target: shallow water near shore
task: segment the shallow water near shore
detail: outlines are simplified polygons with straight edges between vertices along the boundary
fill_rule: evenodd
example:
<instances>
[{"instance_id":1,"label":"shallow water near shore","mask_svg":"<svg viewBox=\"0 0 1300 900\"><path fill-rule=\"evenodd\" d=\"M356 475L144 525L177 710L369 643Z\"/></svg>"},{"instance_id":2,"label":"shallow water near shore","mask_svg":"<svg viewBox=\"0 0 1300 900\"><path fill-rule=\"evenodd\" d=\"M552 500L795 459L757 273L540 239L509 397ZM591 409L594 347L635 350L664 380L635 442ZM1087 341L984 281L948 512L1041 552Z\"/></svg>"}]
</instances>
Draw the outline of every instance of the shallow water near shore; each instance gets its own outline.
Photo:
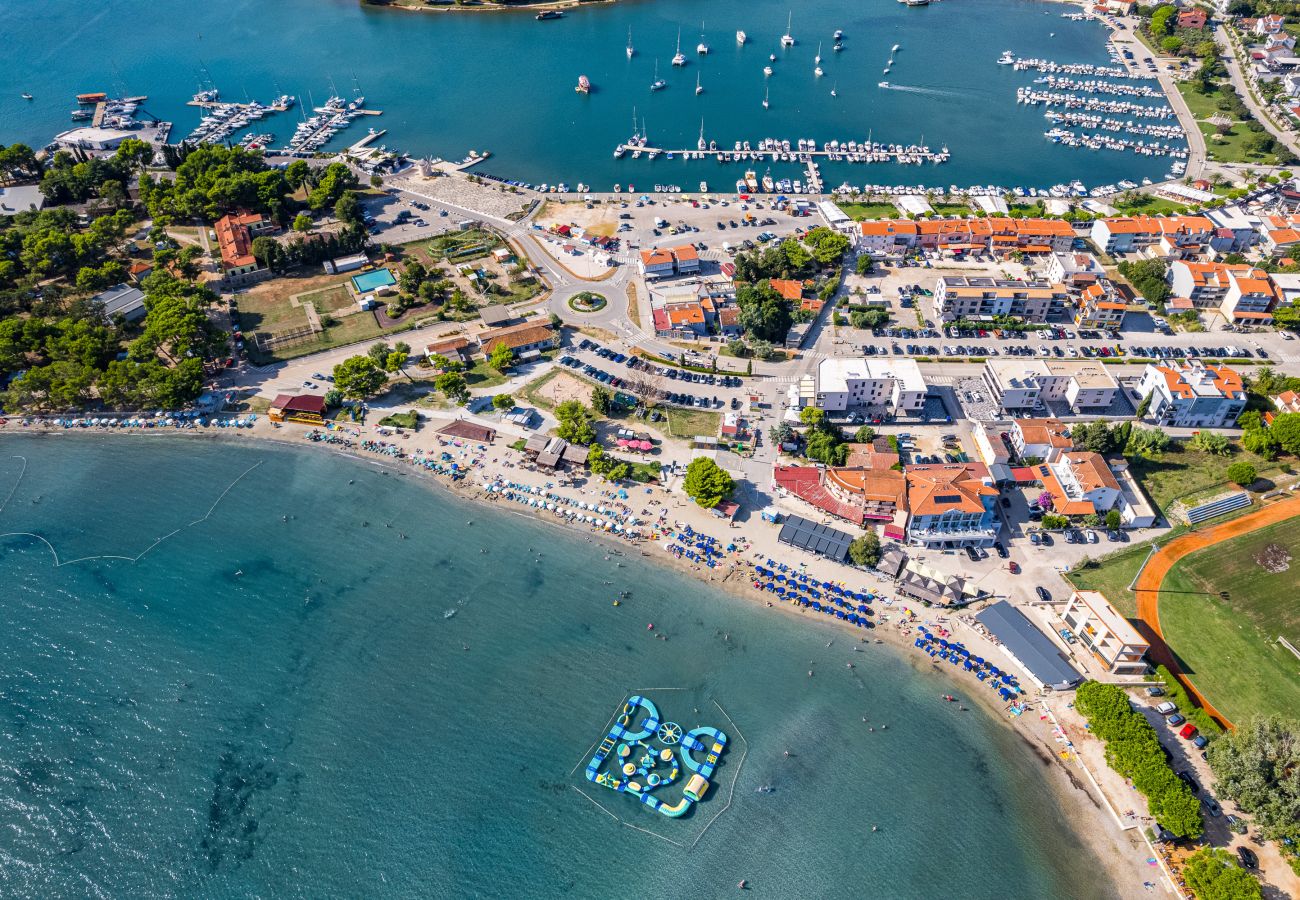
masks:
<instances>
[{"instance_id":1,"label":"shallow water near shore","mask_svg":"<svg viewBox=\"0 0 1300 900\"><path fill-rule=\"evenodd\" d=\"M963 714L937 698L965 685L915 668L898 652L875 644L853 652L854 634L827 624L771 614L676 572L566 532L463 500L399 474L311 449L199 440L58 435L0 437L0 531L39 534L0 538L5 600L0 605L0 804L9 827L0 834L0 893L11 896L668 896L729 894L740 879L769 897L1101 897L1115 894L1046 789L1044 764L1023 742L977 707ZM593 784L583 789L625 821L696 847L686 850L619 824L576 791L572 774L625 696L642 689L675 721L717 725L741 737L724 756L715 788L689 820L673 822Z\"/></svg>"},{"instance_id":2,"label":"shallow water near shore","mask_svg":"<svg viewBox=\"0 0 1300 900\"><path fill-rule=\"evenodd\" d=\"M356 83L381 117L362 119L328 145L338 150L361 138L371 125L389 132L380 142L416 155L462 159L471 148L495 154L483 171L528 182L593 186L675 184L692 193L704 179L715 192L729 192L747 166L705 161L612 159L614 147L631 136L634 109L657 147L694 149L701 129L723 149L764 138L864 141L949 147L953 160L940 166L823 164L827 190L841 184L1052 186L1079 178L1091 187L1168 172L1169 159L1067 148L1047 141L1042 107L1016 105L1014 93L1037 75L995 64L1002 50L1067 63L1109 63L1104 25L1060 18L1079 6L1023 0L956 0L918 8L887 0L792 5L794 48L779 47L792 4L779 0L628 0L569 11L561 21L537 22L530 13L427 13L367 7L354 0L231 0L221 3L107 0L93 5L9 0L0 9L10 65L0 68L0 143L23 141L39 147L68 127L76 93L146 94L145 111L175 124L173 140L181 140L199 121L200 111L184 103L210 79L225 100L269 102L282 92L322 104L332 89L350 99ZM276 133L281 147L301 119L297 110L254 123L253 131ZM773 178L805 178L800 165L773 164ZM588 97L573 90L584 73L595 87ZM679 31L686 67L671 66ZM655 63L668 88L651 94ZM832 51L836 29L845 31L844 51ZM701 21L711 54L698 55ZM777 56L770 79L762 74L770 54ZM735 30L744 28L750 41L738 48ZM824 77L813 74L820 44ZM629 28L637 54L625 56Z\"/></svg>"}]
</instances>

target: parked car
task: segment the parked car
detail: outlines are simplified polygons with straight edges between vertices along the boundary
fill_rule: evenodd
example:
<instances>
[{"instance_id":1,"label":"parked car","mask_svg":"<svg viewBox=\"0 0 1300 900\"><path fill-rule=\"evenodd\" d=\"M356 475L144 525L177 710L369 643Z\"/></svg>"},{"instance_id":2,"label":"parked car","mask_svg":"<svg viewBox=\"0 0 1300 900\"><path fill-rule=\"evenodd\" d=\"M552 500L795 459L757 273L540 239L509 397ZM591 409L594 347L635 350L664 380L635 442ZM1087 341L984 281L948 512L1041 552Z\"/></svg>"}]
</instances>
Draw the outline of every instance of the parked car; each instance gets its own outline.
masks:
<instances>
[{"instance_id":1,"label":"parked car","mask_svg":"<svg viewBox=\"0 0 1300 900\"><path fill-rule=\"evenodd\" d=\"M1155 697L1162 696L1166 693L1163 688L1159 686L1152 686L1145 689L1148 697Z\"/></svg>"},{"instance_id":2,"label":"parked car","mask_svg":"<svg viewBox=\"0 0 1300 900\"><path fill-rule=\"evenodd\" d=\"M1035 590L1037 595L1041 601L1046 603L1051 601L1051 593L1044 587L1040 585L1035 587Z\"/></svg>"},{"instance_id":3,"label":"parked car","mask_svg":"<svg viewBox=\"0 0 1300 900\"><path fill-rule=\"evenodd\" d=\"M1187 722L1179 732L1180 737L1184 739L1190 739L1197 736L1198 730L1195 725Z\"/></svg>"},{"instance_id":4,"label":"parked car","mask_svg":"<svg viewBox=\"0 0 1300 900\"><path fill-rule=\"evenodd\" d=\"M1180 713L1175 713L1166 717L1166 723L1172 728L1182 725L1185 721L1185 719Z\"/></svg>"},{"instance_id":5,"label":"parked car","mask_svg":"<svg viewBox=\"0 0 1300 900\"><path fill-rule=\"evenodd\" d=\"M1254 869L1258 867L1258 858L1254 851L1245 846L1238 846L1237 851L1239 859L1243 868Z\"/></svg>"},{"instance_id":6,"label":"parked car","mask_svg":"<svg viewBox=\"0 0 1300 900\"><path fill-rule=\"evenodd\" d=\"M1194 794L1199 794L1200 790L1199 786L1192 776L1187 771L1180 771L1176 773L1178 778L1184 782Z\"/></svg>"}]
</instances>

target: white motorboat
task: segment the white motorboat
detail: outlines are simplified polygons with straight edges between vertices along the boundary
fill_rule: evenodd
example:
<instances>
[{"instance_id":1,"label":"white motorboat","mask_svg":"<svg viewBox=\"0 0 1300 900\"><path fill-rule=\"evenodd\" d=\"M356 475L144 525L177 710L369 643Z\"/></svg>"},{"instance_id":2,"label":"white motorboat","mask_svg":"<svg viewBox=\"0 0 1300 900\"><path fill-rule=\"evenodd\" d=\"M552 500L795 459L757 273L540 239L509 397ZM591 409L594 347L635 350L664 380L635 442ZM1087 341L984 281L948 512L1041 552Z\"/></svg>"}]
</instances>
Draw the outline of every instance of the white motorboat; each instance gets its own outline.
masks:
<instances>
[{"instance_id":1,"label":"white motorboat","mask_svg":"<svg viewBox=\"0 0 1300 900\"><path fill-rule=\"evenodd\" d=\"M764 67L763 71L765 76L769 76L769 77L773 74L773 70L770 65Z\"/></svg>"},{"instance_id":2,"label":"white motorboat","mask_svg":"<svg viewBox=\"0 0 1300 900\"><path fill-rule=\"evenodd\" d=\"M736 41L738 45L743 46L747 41L747 36L746 32L742 30L738 30L735 35Z\"/></svg>"}]
</instances>

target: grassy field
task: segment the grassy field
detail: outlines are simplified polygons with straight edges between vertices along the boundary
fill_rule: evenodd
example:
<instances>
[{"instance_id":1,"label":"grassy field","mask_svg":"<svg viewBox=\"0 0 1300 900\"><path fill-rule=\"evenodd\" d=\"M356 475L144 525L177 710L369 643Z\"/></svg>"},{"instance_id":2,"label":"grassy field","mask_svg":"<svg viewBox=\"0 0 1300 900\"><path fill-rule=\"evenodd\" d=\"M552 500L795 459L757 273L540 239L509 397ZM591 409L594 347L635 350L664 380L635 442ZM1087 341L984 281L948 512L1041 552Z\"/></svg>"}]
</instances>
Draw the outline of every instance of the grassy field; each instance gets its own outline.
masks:
<instances>
[{"instance_id":1,"label":"grassy field","mask_svg":"<svg viewBox=\"0 0 1300 900\"><path fill-rule=\"evenodd\" d=\"M1194 117L1199 120L1203 120L1220 113L1216 105L1217 95L1209 95L1198 93L1190 82L1181 82L1178 86L1179 91L1182 95L1189 109Z\"/></svg>"},{"instance_id":2,"label":"grassy field","mask_svg":"<svg viewBox=\"0 0 1300 900\"><path fill-rule=\"evenodd\" d=\"M1124 615L1131 618L1137 615L1135 594L1128 589L1148 555L1150 544L1145 542L1115 553L1099 561L1095 568L1075 569L1067 574L1067 580L1080 590L1096 590L1102 592L1113 605Z\"/></svg>"},{"instance_id":3,"label":"grassy field","mask_svg":"<svg viewBox=\"0 0 1300 900\"><path fill-rule=\"evenodd\" d=\"M1300 567L1300 532L1290 520L1196 552L1177 564L1162 584L1160 618L1163 635L1201 691L1235 723L1257 714L1291 713L1300 708L1300 660L1275 641L1279 634L1300 643L1300 612L1294 602L1296 580ZM1294 557L1285 571L1273 573L1264 569L1255 558L1270 545ZM1218 592L1227 591L1226 600Z\"/></svg>"},{"instance_id":4,"label":"grassy field","mask_svg":"<svg viewBox=\"0 0 1300 900\"><path fill-rule=\"evenodd\" d=\"M932 207L936 215L946 217L962 217L970 215L972 211L970 206L965 203L950 203L934 202Z\"/></svg>"},{"instance_id":5,"label":"grassy field","mask_svg":"<svg viewBox=\"0 0 1300 900\"><path fill-rule=\"evenodd\" d=\"M845 214L856 220L899 218L900 215L896 207L888 203L861 203L853 202L849 203L841 202L837 204Z\"/></svg>"},{"instance_id":6,"label":"grassy field","mask_svg":"<svg viewBox=\"0 0 1300 900\"><path fill-rule=\"evenodd\" d=\"M1248 130L1244 124L1234 124L1226 135L1218 135L1214 126L1201 121L1198 125L1206 138L1207 152L1210 159L1217 162L1265 165L1278 165L1278 159L1274 153L1256 153L1247 151L1245 143L1254 133Z\"/></svg>"},{"instance_id":7,"label":"grassy field","mask_svg":"<svg viewBox=\"0 0 1300 900\"><path fill-rule=\"evenodd\" d=\"M299 299L300 303L311 303L319 314L334 313L355 307L356 303L351 293L345 284L338 284L316 291L301 295Z\"/></svg>"},{"instance_id":8,"label":"grassy field","mask_svg":"<svg viewBox=\"0 0 1300 900\"><path fill-rule=\"evenodd\" d=\"M1226 490L1229 486L1226 474L1227 467L1237 461L1248 462L1255 466L1261 478L1277 477L1285 470L1284 463L1267 461L1238 447L1234 444L1234 452L1228 456L1222 457L1186 448L1176 451L1166 451L1158 461L1135 457L1130 460L1130 469L1143 486L1151 500L1162 511L1175 500L1201 494L1219 487ZM1173 443L1170 448L1180 445Z\"/></svg>"},{"instance_id":9,"label":"grassy field","mask_svg":"<svg viewBox=\"0 0 1300 900\"><path fill-rule=\"evenodd\" d=\"M1115 207L1121 214L1167 215L1180 214L1187 212L1187 207L1183 204L1148 194L1138 194L1131 200L1126 200L1121 197L1114 202Z\"/></svg>"},{"instance_id":10,"label":"grassy field","mask_svg":"<svg viewBox=\"0 0 1300 900\"><path fill-rule=\"evenodd\" d=\"M666 407L662 410L666 413L668 424L667 433L675 437L689 439L697 435L716 436L720 425L721 413L705 410Z\"/></svg>"}]
</instances>

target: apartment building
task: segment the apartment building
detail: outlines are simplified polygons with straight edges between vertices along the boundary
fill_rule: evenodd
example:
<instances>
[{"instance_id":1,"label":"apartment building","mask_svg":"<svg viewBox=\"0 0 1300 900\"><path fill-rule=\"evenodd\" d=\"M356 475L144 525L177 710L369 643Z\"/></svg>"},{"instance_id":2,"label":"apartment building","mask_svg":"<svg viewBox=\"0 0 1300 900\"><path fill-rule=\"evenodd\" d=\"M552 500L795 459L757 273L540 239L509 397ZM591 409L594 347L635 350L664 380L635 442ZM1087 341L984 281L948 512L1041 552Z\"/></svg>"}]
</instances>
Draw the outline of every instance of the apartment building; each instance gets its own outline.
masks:
<instances>
[{"instance_id":1,"label":"apartment building","mask_svg":"<svg viewBox=\"0 0 1300 900\"><path fill-rule=\"evenodd\" d=\"M1000 358L986 360L982 378L992 397L1005 413L1014 414L1034 411L1046 403L1065 404L1073 412L1108 409L1118 397L1119 385L1102 364L1091 361L1040 359L1030 360Z\"/></svg>"},{"instance_id":2,"label":"apartment building","mask_svg":"<svg viewBox=\"0 0 1300 900\"><path fill-rule=\"evenodd\" d=\"M1080 329L1115 330L1121 329L1129 306L1116 296L1109 281L1105 281L1092 284L1081 290L1074 299L1074 322Z\"/></svg>"},{"instance_id":3,"label":"apartment building","mask_svg":"<svg viewBox=\"0 0 1300 900\"><path fill-rule=\"evenodd\" d=\"M1206 365L1196 360L1180 365L1147 365L1138 387L1139 393L1148 406L1145 417L1159 424L1180 427L1231 427L1245 409L1246 397L1240 374L1225 366Z\"/></svg>"},{"instance_id":4,"label":"apartment building","mask_svg":"<svg viewBox=\"0 0 1300 900\"><path fill-rule=\"evenodd\" d=\"M1115 609L1100 591L1076 591L1072 593L1062 617L1069 629L1106 669L1109 674L1136 676L1146 674L1148 667L1144 657L1150 646L1129 621Z\"/></svg>"},{"instance_id":5,"label":"apartment building","mask_svg":"<svg viewBox=\"0 0 1300 900\"><path fill-rule=\"evenodd\" d=\"M1093 223L1089 236L1097 247L1107 254L1116 255L1143 253L1154 256L1182 258L1201 254L1215 231L1215 225L1206 216L1171 216L1165 217L1135 216L1100 219Z\"/></svg>"},{"instance_id":6,"label":"apartment building","mask_svg":"<svg viewBox=\"0 0 1300 900\"><path fill-rule=\"evenodd\" d=\"M868 409L895 415L918 415L924 406L927 387L916 360L908 358L878 359L848 359L830 358L822 361L817 368L815 406L828 412L840 412L852 409Z\"/></svg>"},{"instance_id":7,"label":"apartment building","mask_svg":"<svg viewBox=\"0 0 1300 900\"><path fill-rule=\"evenodd\" d=\"M983 277L943 276L938 280L934 293L934 304L937 317L942 321L950 322L962 319L975 319L1008 316L1031 322L1045 322L1055 303L1065 307L1069 302L1069 293L1063 284L1040 281L1017 281Z\"/></svg>"},{"instance_id":8,"label":"apartment building","mask_svg":"<svg viewBox=\"0 0 1300 900\"><path fill-rule=\"evenodd\" d=\"M1271 324L1273 317L1272 312L1280 300L1280 293L1267 272L1259 269L1249 269L1245 271L1232 271L1228 273L1228 288L1221 302L1219 309L1225 319L1235 324L1266 325Z\"/></svg>"},{"instance_id":9,"label":"apartment building","mask_svg":"<svg viewBox=\"0 0 1300 900\"><path fill-rule=\"evenodd\" d=\"M1220 308L1230 286L1229 273L1251 271L1251 266L1244 264L1226 264L1214 262L1178 261L1171 263L1166 277L1171 287L1171 295L1176 298L1187 298L1195 309L1216 310Z\"/></svg>"},{"instance_id":10,"label":"apartment building","mask_svg":"<svg viewBox=\"0 0 1300 900\"><path fill-rule=\"evenodd\" d=\"M969 546L988 547L996 540L1000 526L996 513L997 491L987 470L982 464L970 463L962 465L925 465L908 467L906 472L908 491L909 518L907 528L907 540L911 545L937 549L958 549Z\"/></svg>"},{"instance_id":11,"label":"apartment building","mask_svg":"<svg viewBox=\"0 0 1300 900\"><path fill-rule=\"evenodd\" d=\"M1046 462L1055 462L1062 454L1073 450L1073 443L1067 427L1061 420L1053 418L1019 418L1012 421L1007 433L1010 444L1020 459L1036 459Z\"/></svg>"}]
</instances>

